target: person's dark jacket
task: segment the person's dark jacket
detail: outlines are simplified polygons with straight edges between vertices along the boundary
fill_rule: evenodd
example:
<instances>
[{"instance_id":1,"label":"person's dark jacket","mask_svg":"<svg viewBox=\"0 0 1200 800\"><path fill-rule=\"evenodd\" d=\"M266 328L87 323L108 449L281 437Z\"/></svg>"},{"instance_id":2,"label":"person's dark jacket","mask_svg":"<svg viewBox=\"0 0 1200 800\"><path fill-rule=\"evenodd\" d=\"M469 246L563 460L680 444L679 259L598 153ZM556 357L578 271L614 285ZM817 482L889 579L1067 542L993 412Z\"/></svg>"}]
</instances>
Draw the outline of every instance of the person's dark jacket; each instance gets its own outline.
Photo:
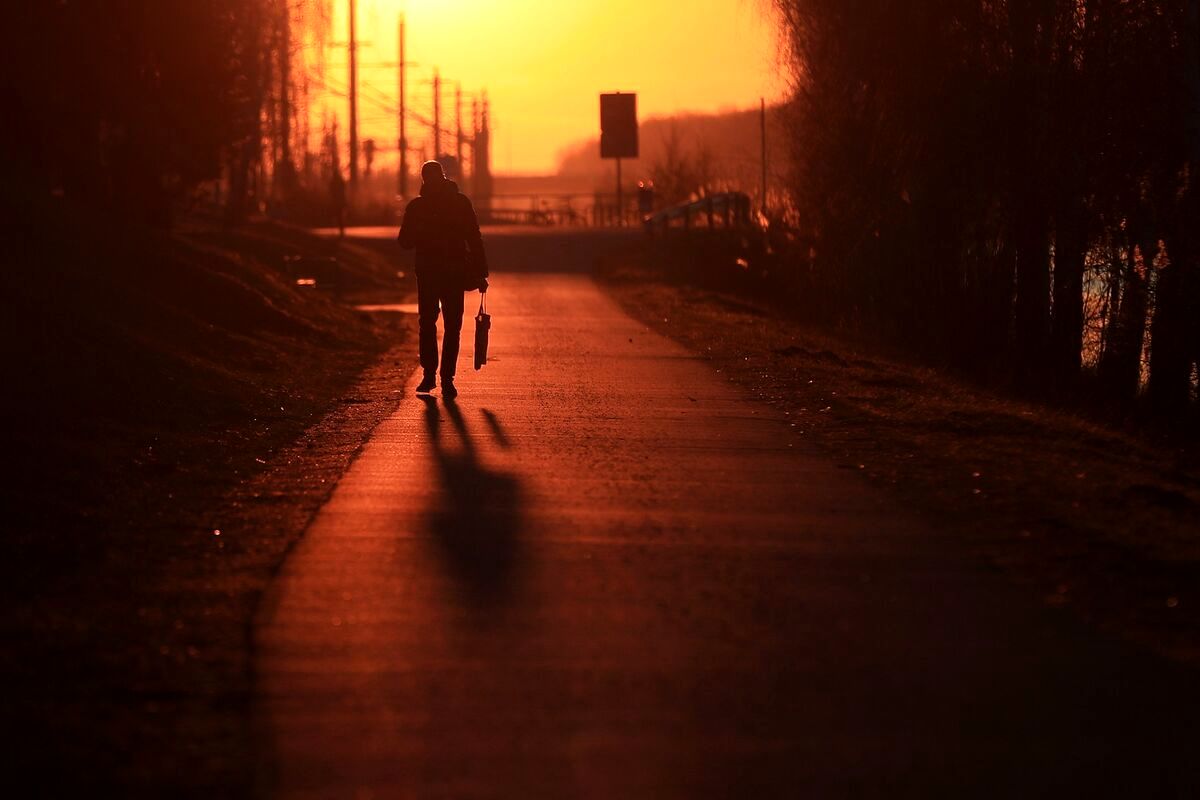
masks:
<instances>
[{"instance_id":1,"label":"person's dark jacket","mask_svg":"<svg viewBox=\"0 0 1200 800\"><path fill-rule=\"evenodd\" d=\"M464 291L482 288L489 273L477 218L470 200L458 190L457 184L449 179L423 183L419 196L407 204L398 238L401 248L415 249L416 271L418 279L432 280L447 285L460 284Z\"/></svg>"}]
</instances>

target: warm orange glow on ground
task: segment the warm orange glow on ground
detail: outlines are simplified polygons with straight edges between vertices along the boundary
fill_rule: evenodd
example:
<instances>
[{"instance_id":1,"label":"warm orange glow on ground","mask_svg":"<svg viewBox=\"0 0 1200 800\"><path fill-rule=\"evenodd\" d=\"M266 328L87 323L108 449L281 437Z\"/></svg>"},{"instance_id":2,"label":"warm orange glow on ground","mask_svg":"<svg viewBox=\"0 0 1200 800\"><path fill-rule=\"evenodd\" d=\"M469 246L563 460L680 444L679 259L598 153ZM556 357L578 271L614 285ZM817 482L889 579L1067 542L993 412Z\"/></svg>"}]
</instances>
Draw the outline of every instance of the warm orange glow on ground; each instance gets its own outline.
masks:
<instances>
[{"instance_id":1,"label":"warm orange glow on ground","mask_svg":"<svg viewBox=\"0 0 1200 800\"><path fill-rule=\"evenodd\" d=\"M461 80L464 93L486 88L491 101L494 133L493 168L500 172L548 172L554 169L559 151L568 144L598 133L598 92L612 90L638 91L641 118L687 110L705 111L756 106L759 96L778 97L785 86L777 65L775 39L765 0L690 0L687 4L665 0L453 0L359 0L360 80L366 94L395 101L398 85L394 67L369 65L396 62L398 14L403 11L407 19L408 60L415 63L408 81L411 107L422 115L431 113L431 70L436 65L447 80ZM368 100L360 112L361 135L391 146L396 138L396 118L378 103ZM347 0L337 0L334 40L345 41ZM453 118L453 83L443 88L443 124L450 128ZM344 52L332 52L331 75L345 85ZM415 123L408 133L418 147L428 131ZM344 101L337 99L336 112L344 115Z\"/></svg>"}]
</instances>

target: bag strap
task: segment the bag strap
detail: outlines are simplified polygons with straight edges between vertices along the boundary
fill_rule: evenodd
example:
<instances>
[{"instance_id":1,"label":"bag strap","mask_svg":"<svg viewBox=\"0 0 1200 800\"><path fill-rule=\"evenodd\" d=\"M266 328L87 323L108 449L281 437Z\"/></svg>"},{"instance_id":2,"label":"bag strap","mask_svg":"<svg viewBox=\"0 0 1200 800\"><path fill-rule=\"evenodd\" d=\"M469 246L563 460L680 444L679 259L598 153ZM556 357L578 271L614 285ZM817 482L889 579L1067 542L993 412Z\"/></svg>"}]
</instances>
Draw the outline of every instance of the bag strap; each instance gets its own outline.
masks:
<instances>
[{"instance_id":1,"label":"bag strap","mask_svg":"<svg viewBox=\"0 0 1200 800\"><path fill-rule=\"evenodd\" d=\"M485 314L485 306L486 292L480 292L480 302L479 309L477 315Z\"/></svg>"}]
</instances>

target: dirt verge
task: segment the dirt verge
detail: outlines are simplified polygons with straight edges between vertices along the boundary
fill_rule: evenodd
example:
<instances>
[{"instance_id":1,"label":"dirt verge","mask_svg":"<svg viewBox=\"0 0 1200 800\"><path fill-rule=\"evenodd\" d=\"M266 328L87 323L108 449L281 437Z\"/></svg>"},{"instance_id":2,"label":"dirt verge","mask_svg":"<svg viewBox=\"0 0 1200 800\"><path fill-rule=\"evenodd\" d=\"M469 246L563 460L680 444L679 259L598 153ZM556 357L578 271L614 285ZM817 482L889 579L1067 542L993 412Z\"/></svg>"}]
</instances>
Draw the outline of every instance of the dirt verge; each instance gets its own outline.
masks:
<instances>
[{"instance_id":1,"label":"dirt verge","mask_svg":"<svg viewBox=\"0 0 1200 800\"><path fill-rule=\"evenodd\" d=\"M937 524L960 531L964 542L994 567L1043 596L1047 604L1071 609L1089 622L1181 660L1200 664L1200 471L1184 454L1043 406L1002 398L867 346L852 344L788 319L776 311L738 297L665 282L633 255L602 264L599 279L630 314L709 360L718 372L793 418L796 429L843 468L863 473L869 480L898 494Z\"/></svg>"},{"instance_id":2,"label":"dirt verge","mask_svg":"<svg viewBox=\"0 0 1200 800\"><path fill-rule=\"evenodd\" d=\"M3 447L17 469L5 485L7 518L3 539L11 555L2 569L7 601L1 610L4 733L19 785L41 786L41 796L244 796L253 793L256 755L250 729L249 625L260 591L375 425L393 409L416 358L407 352L414 322L403 315L366 315L322 288L299 287L287 268L287 255L336 256L356 297L391 302L408 298L413 281L397 279L397 260L387 250L319 239L300 230L264 222L230 230L197 219L170 233L114 227L45 208L24 222L15 250L18 268L3 273L3 289L10 304L0 362L9 386Z\"/></svg>"}]
</instances>

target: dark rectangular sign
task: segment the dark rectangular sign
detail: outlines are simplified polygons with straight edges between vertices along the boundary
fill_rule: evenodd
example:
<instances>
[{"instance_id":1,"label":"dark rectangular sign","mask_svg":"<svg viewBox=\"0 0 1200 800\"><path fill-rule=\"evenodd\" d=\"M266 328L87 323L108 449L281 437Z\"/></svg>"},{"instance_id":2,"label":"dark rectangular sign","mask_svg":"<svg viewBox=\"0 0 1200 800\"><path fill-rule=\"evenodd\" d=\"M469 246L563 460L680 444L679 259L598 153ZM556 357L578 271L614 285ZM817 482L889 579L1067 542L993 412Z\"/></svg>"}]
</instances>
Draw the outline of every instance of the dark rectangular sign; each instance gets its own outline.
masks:
<instances>
[{"instance_id":1,"label":"dark rectangular sign","mask_svg":"<svg viewBox=\"0 0 1200 800\"><path fill-rule=\"evenodd\" d=\"M638 128L636 108L636 93L608 93L600 95L600 116L601 126L600 149L602 158L638 158Z\"/></svg>"}]
</instances>

